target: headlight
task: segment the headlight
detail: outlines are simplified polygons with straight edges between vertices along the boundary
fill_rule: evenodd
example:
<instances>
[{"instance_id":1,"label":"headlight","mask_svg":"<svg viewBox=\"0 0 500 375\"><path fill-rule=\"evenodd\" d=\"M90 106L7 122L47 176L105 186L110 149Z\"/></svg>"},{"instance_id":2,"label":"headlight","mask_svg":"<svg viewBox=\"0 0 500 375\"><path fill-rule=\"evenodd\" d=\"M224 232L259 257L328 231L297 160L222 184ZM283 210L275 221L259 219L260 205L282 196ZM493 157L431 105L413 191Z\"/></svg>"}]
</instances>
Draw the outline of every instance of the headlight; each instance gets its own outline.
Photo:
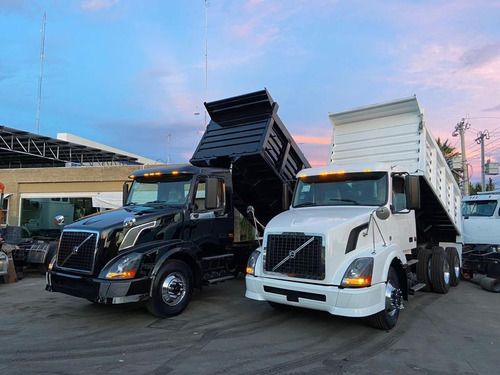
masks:
<instances>
[{"instance_id":1,"label":"headlight","mask_svg":"<svg viewBox=\"0 0 500 375\"><path fill-rule=\"evenodd\" d=\"M343 287L366 287L371 285L373 268L373 258L358 258L353 261L347 269L343 277L341 285Z\"/></svg>"},{"instance_id":2,"label":"headlight","mask_svg":"<svg viewBox=\"0 0 500 375\"><path fill-rule=\"evenodd\" d=\"M107 279L129 279L135 277L136 274L141 262L141 254L137 253L131 253L121 258L109 267L105 277Z\"/></svg>"},{"instance_id":3,"label":"headlight","mask_svg":"<svg viewBox=\"0 0 500 375\"><path fill-rule=\"evenodd\" d=\"M256 251L253 251L248 260L247 263L246 273L251 275L255 275L255 267L258 259L260 255L260 251L258 250L254 250Z\"/></svg>"}]
</instances>

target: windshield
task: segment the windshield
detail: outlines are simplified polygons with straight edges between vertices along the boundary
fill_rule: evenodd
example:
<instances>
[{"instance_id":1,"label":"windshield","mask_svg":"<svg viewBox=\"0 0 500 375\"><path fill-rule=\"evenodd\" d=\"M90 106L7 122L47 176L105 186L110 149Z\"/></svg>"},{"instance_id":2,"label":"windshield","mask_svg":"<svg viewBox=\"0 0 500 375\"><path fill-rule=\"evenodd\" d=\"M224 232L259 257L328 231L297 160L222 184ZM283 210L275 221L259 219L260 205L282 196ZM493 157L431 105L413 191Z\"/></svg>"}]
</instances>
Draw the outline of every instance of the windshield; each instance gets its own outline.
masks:
<instances>
[{"instance_id":1,"label":"windshield","mask_svg":"<svg viewBox=\"0 0 500 375\"><path fill-rule=\"evenodd\" d=\"M168 178L151 180L150 178L143 178L134 180L127 201L126 205L162 204L177 206L186 204L189 194L193 178L193 175L185 175L175 176L169 175Z\"/></svg>"},{"instance_id":2,"label":"windshield","mask_svg":"<svg viewBox=\"0 0 500 375\"><path fill-rule=\"evenodd\" d=\"M387 201L387 174L382 172L365 172L363 173L349 173L302 177L299 181L294 196L293 207L321 206L356 205L379 206L384 205Z\"/></svg>"},{"instance_id":3,"label":"windshield","mask_svg":"<svg viewBox=\"0 0 500 375\"><path fill-rule=\"evenodd\" d=\"M464 202L462 206L462 216L493 216L497 203L494 199L490 201L478 201Z\"/></svg>"}]
</instances>

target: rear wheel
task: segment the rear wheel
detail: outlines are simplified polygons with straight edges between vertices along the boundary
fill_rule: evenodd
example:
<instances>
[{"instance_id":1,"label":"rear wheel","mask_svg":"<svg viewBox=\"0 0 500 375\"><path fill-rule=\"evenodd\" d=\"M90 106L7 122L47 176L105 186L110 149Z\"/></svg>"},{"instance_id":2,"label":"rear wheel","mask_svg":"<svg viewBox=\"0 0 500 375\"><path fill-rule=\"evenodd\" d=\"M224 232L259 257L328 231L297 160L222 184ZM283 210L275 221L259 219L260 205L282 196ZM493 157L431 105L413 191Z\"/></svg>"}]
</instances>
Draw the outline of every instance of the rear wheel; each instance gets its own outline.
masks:
<instances>
[{"instance_id":1,"label":"rear wheel","mask_svg":"<svg viewBox=\"0 0 500 375\"><path fill-rule=\"evenodd\" d=\"M457 286L459 283L461 275L460 259L459 256L457 249L453 247L447 247L445 250L446 256L448 257L450 268L450 285L453 286Z\"/></svg>"},{"instance_id":2,"label":"rear wheel","mask_svg":"<svg viewBox=\"0 0 500 375\"><path fill-rule=\"evenodd\" d=\"M376 328L386 330L390 330L396 325L399 315L400 310L402 307L402 292L399 286L399 278L396 270L391 266L388 272L385 295L385 309L376 314L372 315L370 319L371 324Z\"/></svg>"},{"instance_id":3,"label":"rear wheel","mask_svg":"<svg viewBox=\"0 0 500 375\"><path fill-rule=\"evenodd\" d=\"M419 248L417 256L418 261L417 266L417 277L418 283L422 283L425 284L425 287L421 289L424 291L433 291L431 279L431 263L432 251L429 249L421 247L423 248Z\"/></svg>"},{"instance_id":4,"label":"rear wheel","mask_svg":"<svg viewBox=\"0 0 500 375\"><path fill-rule=\"evenodd\" d=\"M443 248L438 246L434 246L432 250L432 257L431 272L432 282L433 288L435 293L445 294L448 292L450 285L450 266L449 259Z\"/></svg>"},{"instance_id":5,"label":"rear wheel","mask_svg":"<svg viewBox=\"0 0 500 375\"><path fill-rule=\"evenodd\" d=\"M156 276L153 287L152 296L147 302L146 306L149 312L158 317L163 318L171 317L179 314L185 310L189 303L193 292L193 276L190 267L184 262L177 260L173 260L165 264Z\"/></svg>"}]
</instances>

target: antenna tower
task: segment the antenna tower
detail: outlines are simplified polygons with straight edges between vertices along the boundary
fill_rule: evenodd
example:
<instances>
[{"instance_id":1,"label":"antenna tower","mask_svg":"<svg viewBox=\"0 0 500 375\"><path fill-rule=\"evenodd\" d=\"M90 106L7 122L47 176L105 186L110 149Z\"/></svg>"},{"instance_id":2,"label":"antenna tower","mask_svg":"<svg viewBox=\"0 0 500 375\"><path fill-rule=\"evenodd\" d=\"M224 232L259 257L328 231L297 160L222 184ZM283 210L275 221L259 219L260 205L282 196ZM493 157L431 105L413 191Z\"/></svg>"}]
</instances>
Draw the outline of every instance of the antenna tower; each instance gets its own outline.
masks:
<instances>
[{"instance_id":1,"label":"antenna tower","mask_svg":"<svg viewBox=\"0 0 500 375\"><path fill-rule=\"evenodd\" d=\"M42 89L43 67L44 56L45 40L46 17L46 12L44 12L43 17L43 24L41 32L42 32L41 46L40 63L39 83L38 88L38 100L36 120L37 126L37 134L39 134L40 120L41 99Z\"/></svg>"}]
</instances>

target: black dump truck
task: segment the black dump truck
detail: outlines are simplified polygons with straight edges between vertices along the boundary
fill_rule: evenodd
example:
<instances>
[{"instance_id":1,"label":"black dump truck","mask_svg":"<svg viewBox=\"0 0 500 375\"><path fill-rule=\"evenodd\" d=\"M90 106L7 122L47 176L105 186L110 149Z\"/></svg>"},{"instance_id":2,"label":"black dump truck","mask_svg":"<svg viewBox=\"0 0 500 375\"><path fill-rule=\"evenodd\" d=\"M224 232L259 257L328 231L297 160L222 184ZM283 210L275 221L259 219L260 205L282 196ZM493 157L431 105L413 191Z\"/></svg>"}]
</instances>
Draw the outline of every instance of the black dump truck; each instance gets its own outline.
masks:
<instances>
[{"instance_id":1,"label":"black dump truck","mask_svg":"<svg viewBox=\"0 0 500 375\"><path fill-rule=\"evenodd\" d=\"M47 282L46 290L88 299L94 303L111 304L144 301L149 311L156 316L164 318L180 314L189 304L193 289L232 278L245 267L249 255L258 245L254 236L250 241L238 242L234 239L236 210L253 222L265 224L284 209L287 194L293 191L296 173L309 164L277 115L278 106L265 90L204 104L211 120L189 164L137 170L124 185L123 208L92 215L64 227L60 236L59 246L46 274Z\"/></svg>"}]
</instances>

